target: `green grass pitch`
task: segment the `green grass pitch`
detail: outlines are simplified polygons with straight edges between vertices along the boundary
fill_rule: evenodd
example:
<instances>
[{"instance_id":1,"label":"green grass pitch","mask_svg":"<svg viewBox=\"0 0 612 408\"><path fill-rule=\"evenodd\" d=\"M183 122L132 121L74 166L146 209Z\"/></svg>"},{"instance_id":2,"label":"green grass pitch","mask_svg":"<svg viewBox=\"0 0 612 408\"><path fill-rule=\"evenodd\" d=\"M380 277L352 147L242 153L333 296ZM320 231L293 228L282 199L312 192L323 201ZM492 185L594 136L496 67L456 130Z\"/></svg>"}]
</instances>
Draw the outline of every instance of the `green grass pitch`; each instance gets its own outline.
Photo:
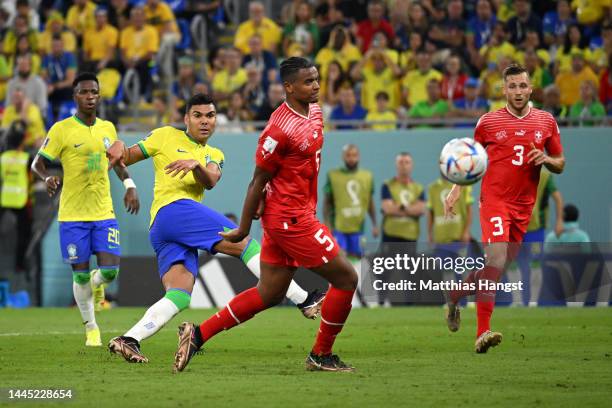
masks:
<instances>
[{"instance_id":1,"label":"green grass pitch","mask_svg":"<svg viewBox=\"0 0 612 408\"><path fill-rule=\"evenodd\" d=\"M157 335L143 342L143 351L151 361L148 365L127 364L121 357L109 354L106 348L85 348L78 310L71 309L0 310L0 388L42 388L73 388L75 392L72 402L23 403L19 406L121 407L260 406L304 407L455 406L524 407L528 406L609 407L612 400L612 310L608 308L498 308L493 317L494 328L505 334L502 344L485 355L474 355L475 311L464 310L461 330L454 334L447 331L442 308L407 308L354 310L344 331L338 339L334 350L358 369L355 373L335 373L305 372L303 363L312 343L319 322L306 321L294 308L277 308L263 313L244 325L219 335L205 346L205 354L195 356L183 374L172 375L171 369L176 343L176 328L182 320L200 321L212 314L213 310L190 310L177 317ZM122 333L140 318L144 309L118 308L97 314L104 342Z\"/></svg>"}]
</instances>

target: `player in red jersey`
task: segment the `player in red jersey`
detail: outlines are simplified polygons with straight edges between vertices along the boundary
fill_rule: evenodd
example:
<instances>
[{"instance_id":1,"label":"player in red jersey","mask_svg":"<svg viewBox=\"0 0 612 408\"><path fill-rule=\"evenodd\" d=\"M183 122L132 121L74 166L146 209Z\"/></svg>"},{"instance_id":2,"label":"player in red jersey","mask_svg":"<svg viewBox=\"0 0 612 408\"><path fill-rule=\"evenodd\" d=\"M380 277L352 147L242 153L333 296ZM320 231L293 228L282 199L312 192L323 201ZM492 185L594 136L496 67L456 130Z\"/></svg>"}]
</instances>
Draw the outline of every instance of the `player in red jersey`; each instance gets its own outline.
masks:
<instances>
[{"instance_id":1,"label":"player in red jersey","mask_svg":"<svg viewBox=\"0 0 612 408\"><path fill-rule=\"evenodd\" d=\"M498 283L507 265L515 256L528 226L536 197L541 165L546 166L552 173L562 173L565 164L558 126L553 116L547 112L530 107L529 102L532 89L528 73L522 66L512 65L503 70L503 91L507 101L506 107L482 116L475 128L474 138L485 147L489 158L489 165L482 182L480 202L480 220L487 261L484 269L472 272L464 281L475 285L477 317L478 326L475 347L476 353L482 353L501 342L502 333L490 331L490 319L494 308L495 292L486 281ZM460 324L459 300L463 297L475 293L468 291L454 291L449 293L447 323L450 331L457 331ZM445 200L446 214L454 214L454 206L460 195L460 186L455 185Z\"/></svg>"},{"instance_id":2,"label":"player in red jersey","mask_svg":"<svg viewBox=\"0 0 612 408\"><path fill-rule=\"evenodd\" d=\"M353 371L353 367L346 364L332 353L332 347L351 310L351 303L358 279L353 267L339 251L339 246L326 226L316 218L317 184L323 141L323 121L321 109L317 104L319 91L319 75L313 64L304 58L292 57L281 63L280 72L287 96L286 101L275 110L260 137L255 158L256 166L253 178L249 184L239 228L221 234L227 241L240 242L249 234L252 221L260 211L260 207L265 193L265 204L262 217L263 235L261 257L261 275L258 285L241 293L232 299L225 308L198 326L183 322L179 328L179 346L175 356L174 371L182 371L196 352L212 337L223 330L227 330L250 319L257 313L279 303L284 297L290 282L298 266L303 266L324 277L331 284L321 308L321 322L314 346L306 361L307 368L311 370L336 371Z\"/></svg>"}]
</instances>

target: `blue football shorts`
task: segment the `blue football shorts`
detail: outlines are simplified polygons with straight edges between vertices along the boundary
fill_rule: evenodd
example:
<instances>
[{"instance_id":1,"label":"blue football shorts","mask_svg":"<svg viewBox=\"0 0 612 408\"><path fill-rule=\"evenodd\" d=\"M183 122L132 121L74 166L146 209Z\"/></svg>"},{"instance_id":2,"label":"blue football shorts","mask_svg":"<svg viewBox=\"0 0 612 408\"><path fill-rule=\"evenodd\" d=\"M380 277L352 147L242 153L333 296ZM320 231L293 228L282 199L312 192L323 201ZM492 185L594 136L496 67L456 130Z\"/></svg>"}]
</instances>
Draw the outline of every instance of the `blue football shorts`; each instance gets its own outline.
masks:
<instances>
[{"instance_id":1,"label":"blue football shorts","mask_svg":"<svg viewBox=\"0 0 612 408\"><path fill-rule=\"evenodd\" d=\"M97 252L103 252L115 255L120 256L120 234L118 225L115 219L106 219L108 220L80 222L60 222L59 226L61 251L64 262L71 264L89 262L90 257Z\"/></svg>"},{"instance_id":2,"label":"blue football shorts","mask_svg":"<svg viewBox=\"0 0 612 408\"><path fill-rule=\"evenodd\" d=\"M349 255L360 257L362 256L361 240L362 234L360 233L344 233L334 230L333 235L336 239L340 247Z\"/></svg>"},{"instance_id":3,"label":"blue football shorts","mask_svg":"<svg viewBox=\"0 0 612 408\"><path fill-rule=\"evenodd\" d=\"M212 248L223 239L218 233L236 228L236 224L223 215L200 203L189 199L183 199L170 203L159 210L151 227L149 235L151 244L157 255L158 269L161 278L174 264L182 264L196 277L198 273L198 249L207 251L212 254L217 252Z\"/></svg>"}]
</instances>

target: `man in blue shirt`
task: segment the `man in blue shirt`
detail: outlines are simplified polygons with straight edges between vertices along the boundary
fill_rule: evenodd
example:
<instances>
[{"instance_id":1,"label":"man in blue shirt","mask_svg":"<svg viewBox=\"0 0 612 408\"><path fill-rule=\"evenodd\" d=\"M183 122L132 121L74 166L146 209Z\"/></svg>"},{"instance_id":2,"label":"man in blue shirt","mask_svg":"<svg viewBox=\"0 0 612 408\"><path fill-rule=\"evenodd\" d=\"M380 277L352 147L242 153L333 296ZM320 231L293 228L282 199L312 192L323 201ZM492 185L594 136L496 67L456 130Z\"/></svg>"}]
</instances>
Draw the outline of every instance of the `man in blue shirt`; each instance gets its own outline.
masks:
<instances>
[{"instance_id":1,"label":"man in blue shirt","mask_svg":"<svg viewBox=\"0 0 612 408\"><path fill-rule=\"evenodd\" d=\"M550 11L545 14L543 20L543 32L546 45L552 45L557 40L562 40L564 37L569 26L576 23L576 19L572 16L572 12L569 0L558 0L556 11Z\"/></svg>"},{"instance_id":2,"label":"man in blue shirt","mask_svg":"<svg viewBox=\"0 0 612 408\"><path fill-rule=\"evenodd\" d=\"M332 110L330 118L332 122L335 121L360 120L364 120L368 112L358 103L357 104L355 93L352 87L347 86L340 89L339 94L339 104ZM337 130L357 129L358 125L342 124L336 125L332 124Z\"/></svg>"},{"instance_id":3,"label":"man in blue shirt","mask_svg":"<svg viewBox=\"0 0 612 408\"><path fill-rule=\"evenodd\" d=\"M487 44L492 34L494 26L496 22L496 18L494 14L489 0L478 0L476 8L476 15L474 16L468 21L466 37L468 46L470 52L479 50L483 45Z\"/></svg>"},{"instance_id":4,"label":"man in blue shirt","mask_svg":"<svg viewBox=\"0 0 612 408\"><path fill-rule=\"evenodd\" d=\"M47 91L50 103L53 110L53 117L56 118L60 107L63 102L72 101L72 84L76 74L76 59L73 53L65 51L63 41L60 35L58 34L52 37L51 52L44 57L42 65L43 71L42 75L47 84Z\"/></svg>"},{"instance_id":5,"label":"man in blue shirt","mask_svg":"<svg viewBox=\"0 0 612 408\"><path fill-rule=\"evenodd\" d=\"M254 34L249 40L248 44L250 49L250 53L244 56L242 62L242 67L245 68L252 66L257 68L262 74L262 81L263 89L267 92L269 85L277 81L278 73L278 65L274 54L269 51L263 49L262 37L258 34Z\"/></svg>"},{"instance_id":6,"label":"man in blue shirt","mask_svg":"<svg viewBox=\"0 0 612 408\"><path fill-rule=\"evenodd\" d=\"M489 110L489 105L486 99L479 96L479 88L480 84L478 79L474 78L469 78L464 85L464 97L454 102L454 108L451 112L451 116L460 118L473 119L475 123L471 124L467 123L457 125L457 127L472 127L480 117Z\"/></svg>"}]
</instances>

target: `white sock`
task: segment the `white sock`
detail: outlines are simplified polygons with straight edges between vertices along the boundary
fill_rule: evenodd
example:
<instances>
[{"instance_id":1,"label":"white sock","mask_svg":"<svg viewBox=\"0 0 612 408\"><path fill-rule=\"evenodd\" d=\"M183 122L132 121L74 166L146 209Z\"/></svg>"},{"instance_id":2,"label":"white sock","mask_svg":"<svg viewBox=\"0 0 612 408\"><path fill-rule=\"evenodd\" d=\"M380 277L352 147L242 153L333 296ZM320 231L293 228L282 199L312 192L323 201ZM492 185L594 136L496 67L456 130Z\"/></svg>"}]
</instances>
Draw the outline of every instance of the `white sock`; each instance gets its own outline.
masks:
<instances>
[{"instance_id":1,"label":"white sock","mask_svg":"<svg viewBox=\"0 0 612 408\"><path fill-rule=\"evenodd\" d=\"M92 291L90 282L81 285L73 281L73 295L82 317L83 322L88 330L97 328L95 317L93 299Z\"/></svg>"},{"instance_id":2,"label":"white sock","mask_svg":"<svg viewBox=\"0 0 612 408\"><path fill-rule=\"evenodd\" d=\"M164 297L149 308L144 315L124 336L131 337L135 339L139 342L153 335L157 332L179 312L178 307L170 300Z\"/></svg>"},{"instance_id":3,"label":"white sock","mask_svg":"<svg viewBox=\"0 0 612 408\"><path fill-rule=\"evenodd\" d=\"M308 295L308 293L299 286L296 282L292 280L287 291L286 296L288 298L296 305L301 303L305 301ZM260 271L260 254L255 254L246 264L247 268L259 279L261 274Z\"/></svg>"},{"instance_id":4,"label":"white sock","mask_svg":"<svg viewBox=\"0 0 612 408\"><path fill-rule=\"evenodd\" d=\"M109 285L111 283L115 280L114 278L109 281L103 276L100 270L101 269L95 269L91 271L91 279L95 287L98 287L103 284L105 285Z\"/></svg>"},{"instance_id":5,"label":"white sock","mask_svg":"<svg viewBox=\"0 0 612 408\"><path fill-rule=\"evenodd\" d=\"M362 307L362 303L360 299L360 287L359 282L356 290L355 290L353 298L351 303L353 308ZM355 270L358 276L358 282L362 281L361 280L361 260L353 260L355 261L350 261L351 264Z\"/></svg>"},{"instance_id":6,"label":"white sock","mask_svg":"<svg viewBox=\"0 0 612 408\"><path fill-rule=\"evenodd\" d=\"M94 286L98 288L101 284L105 284L107 283L102 276L99 269L96 269L92 270L90 275Z\"/></svg>"}]
</instances>

